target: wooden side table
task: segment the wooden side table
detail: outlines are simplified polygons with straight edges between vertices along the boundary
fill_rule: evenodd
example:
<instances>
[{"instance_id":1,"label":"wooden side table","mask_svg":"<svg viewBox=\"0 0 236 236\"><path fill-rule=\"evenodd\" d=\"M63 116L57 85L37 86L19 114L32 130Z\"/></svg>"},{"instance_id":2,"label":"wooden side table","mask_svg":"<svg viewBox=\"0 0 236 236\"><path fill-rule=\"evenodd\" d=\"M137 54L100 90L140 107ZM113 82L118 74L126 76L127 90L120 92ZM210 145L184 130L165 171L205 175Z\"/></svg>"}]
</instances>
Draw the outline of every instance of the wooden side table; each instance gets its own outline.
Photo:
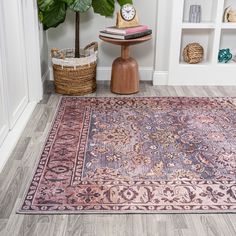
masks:
<instances>
[{"instance_id":1,"label":"wooden side table","mask_svg":"<svg viewBox=\"0 0 236 236\"><path fill-rule=\"evenodd\" d=\"M111 86L111 90L113 93L120 94L133 94L139 92L139 75L138 64L135 59L130 57L129 54L129 47L132 45L138 44L149 40L153 37L150 34L149 36L145 36L140 38L127 40L122 40L109 38L101 36L99 36L100 39L106 42L121 46L121 56L114 60L112 67Z\"/></svg>"}]
</instances>

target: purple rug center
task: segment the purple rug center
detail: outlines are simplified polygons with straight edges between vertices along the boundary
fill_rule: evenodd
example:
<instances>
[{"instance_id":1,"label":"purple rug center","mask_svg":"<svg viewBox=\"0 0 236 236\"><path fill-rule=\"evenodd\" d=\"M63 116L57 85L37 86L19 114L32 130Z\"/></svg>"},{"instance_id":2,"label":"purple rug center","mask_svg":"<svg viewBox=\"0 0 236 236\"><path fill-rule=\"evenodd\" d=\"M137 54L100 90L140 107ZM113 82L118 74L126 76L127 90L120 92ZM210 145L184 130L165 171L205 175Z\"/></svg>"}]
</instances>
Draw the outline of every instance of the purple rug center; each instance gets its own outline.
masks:
<instances>
[{"instance_id":1,"label":"purple rug center","mask_svg":"<svg viewBox=\"0 0 236 236\"><path fill-rule=\"evenodd\" d=\"M86 127L89 127L89 132L84 159L85 159L82 177L85 180L111 179L130 180L170 180L183 179L188 180L235 179L236 157L234 150L236 146L236 140L235 138L236 128L232 129L234 125L236 113L228 114L226 119L224 110L215 109L206 111L205 107L194 109L190 112L189 109L173 109L167 112L156 108L150 108L133 109L123 108L117 111L111 111L107 112L96 110L90 111L90 120L87 119Z\"/></svg>"}]
</instances>

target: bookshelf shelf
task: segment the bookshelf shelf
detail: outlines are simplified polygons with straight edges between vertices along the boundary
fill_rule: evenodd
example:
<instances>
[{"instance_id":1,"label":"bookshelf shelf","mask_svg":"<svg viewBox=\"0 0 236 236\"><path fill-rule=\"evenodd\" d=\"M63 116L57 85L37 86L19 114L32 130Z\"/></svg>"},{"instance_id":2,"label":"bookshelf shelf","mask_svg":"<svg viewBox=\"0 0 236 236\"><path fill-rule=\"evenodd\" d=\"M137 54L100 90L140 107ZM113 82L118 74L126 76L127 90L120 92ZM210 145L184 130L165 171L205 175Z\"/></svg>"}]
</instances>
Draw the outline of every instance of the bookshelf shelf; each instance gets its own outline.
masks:
<instances>
[{"instance_id":1,"label":"bookshelf shelf","mask_svg":"<svg viewBox=\"0 0 236 236\"><path fill-rule=\"evenodd\" d=\"M236 29L236 23L222 23L221 28L224 29Z\"/></svg>"},{"instance_id":2,"label":"bookshelf shelf","mask_svg":"<svg viewBox=\"0 0 236 236\"><path fill-rule=\"evenodd\" d=\"M182 60L179 64L181 65L179 66L186 67L205 67L210 65L211 63L208 61L204 60L202 63L196 64L189 64L183 61Z\"/></svg>"},{"instance_id":3,"label":"bookshelf shelf","mask_svg":"<svg viewBox=\"0 0 236 236\"><path fill-rule=\"evenodd\" d=\"M236 67L236 62L232 61L231 61L227 63L218 63L218 66L227 67Z\"/></svg>"},{"instance_id":4,"label":"bookshelf shelf","mask_svg":"<svg viewBox=\"0 0 236 236\"><path fill-rule=\"evenodd\" d=\"M210 23L206 22L207 23L203 22L205 23L183 23L182 26L183 29L213 29L215 28L215 24L214 23Z\"/></svg>"},{"instance_id":5,"label":"bookshelf shelf","mask_svg":"<svg viewBox=\"0 0 236 236\"><path fill-rule=\"evenodd\" d=\"M236 85L236 79L233 79L232 75L236 74L236 64L233 60L228 63L218 63L218 54L220 49L229 48L234 57L236 54L236 23L224 23L223 21L224 11L226 7L231 6L236 10L236 0L179 0L173 2L172 19L171 45L170 52L170 63L168 84L175 85ZM204 60L198 64L189 64L184 61L182 56L184 47L188 44L194 42L201 44L204 49ZM200 23L189 23L189 11L191 5L200 5L202 15Z\"/></svg>"}]
</instances>

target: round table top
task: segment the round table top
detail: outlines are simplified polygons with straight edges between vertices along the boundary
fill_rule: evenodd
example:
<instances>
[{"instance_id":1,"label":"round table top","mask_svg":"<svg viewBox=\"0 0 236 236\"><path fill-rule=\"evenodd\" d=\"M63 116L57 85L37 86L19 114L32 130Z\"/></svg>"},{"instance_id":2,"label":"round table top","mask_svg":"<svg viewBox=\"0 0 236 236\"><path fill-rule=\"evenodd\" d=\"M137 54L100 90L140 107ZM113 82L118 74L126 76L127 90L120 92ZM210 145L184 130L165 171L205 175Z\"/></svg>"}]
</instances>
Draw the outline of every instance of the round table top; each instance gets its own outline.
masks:
<instances>
[{"instance_id":1,"label":"round table top","mask_svg":"<svg viewBox=\"0 0 236 236\"><path fill-rule=\"evenodd\" d=\"M152 39L152 35L148 35L146 36L133 39L124 40L120 39L115 39L102 36L99 36L100 39L106 42L118 45L125 46L137 44L144 42L145 42Z\"/></svg>"}]
</instances>

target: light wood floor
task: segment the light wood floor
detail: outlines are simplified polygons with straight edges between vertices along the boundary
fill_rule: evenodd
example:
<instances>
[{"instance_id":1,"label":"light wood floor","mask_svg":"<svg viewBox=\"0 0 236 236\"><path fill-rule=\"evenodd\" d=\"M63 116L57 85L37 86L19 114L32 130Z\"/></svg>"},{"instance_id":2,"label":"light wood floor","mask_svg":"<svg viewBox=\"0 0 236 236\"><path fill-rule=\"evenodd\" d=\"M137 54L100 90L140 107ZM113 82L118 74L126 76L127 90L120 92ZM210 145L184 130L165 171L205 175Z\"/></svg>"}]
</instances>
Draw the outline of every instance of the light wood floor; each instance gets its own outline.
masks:
<instances>
[{"instance_id":1,"label":"light wood floor","mask_svg":"<svg viewBox=\"0 0 236 236\"><path fill-rule=\"evenodd\" d=\"M69 235L84 236L148 236L158 235L162 236L177 235L198 236L210 235L219 236L223 235L230 236L236 236L236 214L155 214L150 215L146 214L108 215L50 215L43 216L37 215L18 215L15 213L18 208L25 190L33 174L33 170L38 160L43 143L52 122L52 118L59 100L60 96L53 93L47 92L40 104L38 104L25 130L14 151L0 176L0 236L6 236L27 235L32 236L36 235L49 236ZM236 96L236 87L172 87L164 86L154 87L149 83L141 83L141 93L132 96L218 96ZM106 82L99 82L97 93L90 96L117 96L109 92L109 84Z\"/></svg>"}]
</instances>

